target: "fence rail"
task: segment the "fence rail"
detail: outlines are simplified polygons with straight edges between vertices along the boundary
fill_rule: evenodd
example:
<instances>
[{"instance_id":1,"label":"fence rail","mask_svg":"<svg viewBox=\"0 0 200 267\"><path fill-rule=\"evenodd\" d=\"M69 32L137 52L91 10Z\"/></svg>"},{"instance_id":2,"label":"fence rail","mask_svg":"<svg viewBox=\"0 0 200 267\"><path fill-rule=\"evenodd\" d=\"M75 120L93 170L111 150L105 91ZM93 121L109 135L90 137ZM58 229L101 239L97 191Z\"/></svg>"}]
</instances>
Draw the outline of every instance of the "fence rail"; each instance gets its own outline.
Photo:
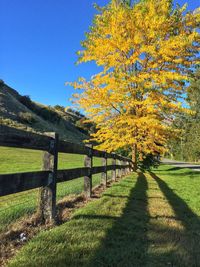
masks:
<instances>
[{"instance_id":1,"label":"fence rail","mask_svg":"<svg viewBox=\"0 0 200 267\"><path fill-rule=\"evenodd\" d=\"M56 214L56 185L59 183L75 179L80 177L84 177L84 191L87 198L91 197L92 189L92 175L100 173L102 174L102 183L107 187L107 172L112 170L112 179L115 180L117 176L121 176L131 171L132 169L132 163L131 159L113 153L109 153L93 149L91 145L85 145L87 146L72 143L60 140L56 133L47 133L44 135L24 131L2 125L0 125L0 146L13 147L31 149L44 151L43 162L43 170L41 171L30 172L10 174L0 174L0 197L36 188L41 188L40 193L40 202L39 211L42 218L45 222L54 221ZM84 163L84 167L71 169L61 170L57 170L58 160L58 154L59 152L85 155ZM93 157L98 157L102 158L102 166L93 166ZM112 164L108 165L107 159L112 159Z\"/></svg>"}]
</instances>

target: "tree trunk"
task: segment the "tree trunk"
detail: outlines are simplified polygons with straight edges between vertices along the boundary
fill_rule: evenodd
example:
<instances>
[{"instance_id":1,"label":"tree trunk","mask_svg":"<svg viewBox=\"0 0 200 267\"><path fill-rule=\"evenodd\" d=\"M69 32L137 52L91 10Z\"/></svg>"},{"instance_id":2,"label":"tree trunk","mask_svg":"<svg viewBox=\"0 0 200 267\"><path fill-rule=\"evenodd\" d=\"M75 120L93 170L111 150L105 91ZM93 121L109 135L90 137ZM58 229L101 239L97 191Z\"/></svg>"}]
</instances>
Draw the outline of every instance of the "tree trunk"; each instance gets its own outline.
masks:
<instances>
[{"instance_id":1,"label":"tree trunk","mask_svg":"<svg viewBox=\"0 0 200 267\"><path fill-rule=\"evenodd\" d=\"M137 144L135 144L133 145L132 154L133 168L134 171L138 170L137 169Z\"/></svg>"}]
</instances>

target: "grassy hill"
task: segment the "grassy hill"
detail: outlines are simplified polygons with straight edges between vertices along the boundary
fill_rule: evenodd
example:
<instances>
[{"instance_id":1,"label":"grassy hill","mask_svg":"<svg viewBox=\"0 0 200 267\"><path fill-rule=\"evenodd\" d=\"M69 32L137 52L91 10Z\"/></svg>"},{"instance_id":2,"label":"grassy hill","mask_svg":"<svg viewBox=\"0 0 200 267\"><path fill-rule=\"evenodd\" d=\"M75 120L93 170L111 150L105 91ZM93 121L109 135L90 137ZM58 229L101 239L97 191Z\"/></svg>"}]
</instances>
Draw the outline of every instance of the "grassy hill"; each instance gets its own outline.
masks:
<instances>
[{"instance_id":1,"label":"grassy hill","mask_svg":"<svg viewBox=\"0 0 200 267\"><path fill-rule=\"evenodd\" d=\"M2 81L0 81L0 124L9 125L13 127L36 132L55 132L59 133L61 139L67 140L67 141L79 143L88 137L86 132L81 130L80 128L76 127L77 122L84 118L79 113L65 112L64 108L57 106L55 107L47 106L34 102L27 96L21 96L18 92L7 85Z\"/></svg>"}]
</instances>

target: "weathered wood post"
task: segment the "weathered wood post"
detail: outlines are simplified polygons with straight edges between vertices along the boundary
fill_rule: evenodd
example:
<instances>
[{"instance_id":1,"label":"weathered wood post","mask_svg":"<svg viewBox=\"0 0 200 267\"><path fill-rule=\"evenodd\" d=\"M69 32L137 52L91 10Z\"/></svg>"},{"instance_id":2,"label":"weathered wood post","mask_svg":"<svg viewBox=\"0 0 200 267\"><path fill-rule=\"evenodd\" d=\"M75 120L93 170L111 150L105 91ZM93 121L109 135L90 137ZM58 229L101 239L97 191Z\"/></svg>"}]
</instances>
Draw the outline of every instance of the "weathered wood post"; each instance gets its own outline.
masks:
<instances>
[{"instance_id":1,"label":"weathered wood post","mask_svg":"<svg viewBox=\"0 0 200 267\"><path fill-rule=\"evenodd\" d=\"M43 170L49 171L48 182L48 184L40 189L39 210L39 215L42 221L46 223L50 223L54 224L55 223L56 215L56 184L57 174L58 152L58 142L59 138L58 134L54 133L47 133L45 134L52 138L51 139L49 146L49 150L44 152L43 161Z\"/></svg>"},{"instance_id":2,"label":"weathered wood post","mask_svg":"<svg viewBox=\"0 0 200 267\"><path fill-rule=\"evenodd\" d=\"M120 161L119 160L117 161L118 165L117 163L118 167L117 172L117 177L120 178Z\"/></svg>"},{"instance_id":3,"label":"weathered wood post","mask_svg":"<svg viewBox=\"0 0 200 267\"><path fill-rule=\"evenodd\" d=\"M130 174L129 173L129 163L130 162L126 161L126 175Z\"/></svg>"},{"instance_id":4,"label":"weathered wood post","mask_svg":"<svg viewBox=\"0 0 200 267\"><path fill-rule=\"evenodd\" d=\"M132 171L132 167L131 166L132 162L130 160L129 162L129 170L130 174Z\"/></svg>"},{"instance_id":5,"label":"weathered wood post","mask_svg":"<svg viewBox=\"0 0 200 267\"><path fill-rule=\"evenodd\" d=\"M131 174L132 172L132 161L130 161L129 164L129 170Z\"/></svg>"},{"instance_id":6,"label":"weathered wood post","mask_svg":"<svg viewBox=\"0 0 200 267\"><path fill-rule=\"evenodd\" d=\"M121 164L122 168L121 169L121 177L125 176L124 175L124 170L123 165L124 167L124 161L122 159Z\"/></svg>"},{"instance_id":7,"label":"weathered wood post","mask_svg":"<svg viewBox=\"0 0 200 267\"><path fill-rule=\"evenodd\" d=\"M126 175L128 175L128 161L125 161L126 167Z\"/></svg>"},{"instance_id":8,"label":"weathered wood post","mask_svg":"<svg viewBox=\"0 0 200 267\"><path fill-rule=\"evenodd\" d=\"M85 156L84 161L84 166L88 168L89 168L88 171L88 175L84 177L84 193L86 198L90 198L92 195L92 175L93 159L93 153L92 144L89 144L87 145L88 149L88 154Z\"/></svg>"},{"instance_id":9,"label":"weathered wood post","mask_svg":"<svg viewBox=\"0 0 200 267\"><path fill-rule=\"evenodd\" d=\"M122 176L121 162L121 160L119 160L119 178L123 177Z\"/></svg>"},{"instance_id":10,"label":"weathered wood post","mask_svg":"<svg viewBox=\"0 0 200 267\"><path fill-rule=\"evenodd\" d=\"M126 164L127 166L126 161L124 161L124 167L125 165L124 172L125 177L127 174L127 169Z\"/></svg>"},{"instance_id":11,"label":"weathered wood post","mask_svg":"<svg viewBox=\"0 0 200 267\"><path fill-rule=\"evenodd\" d=\"M118 167L119 163L118 165L118 160L116 158L116 166L117 164L116 173L116 178L119 178L119 171Z\"/></svg>"},{"instance_id":12,"label":"weathered wood post","mask_svg":"<svg viewBox=\"0 0 200 267\"><path fill-rule=\"evenodd\" d=\"M127 175L126 174L125 162L124 159L122 163L123 165L123 176Z\"/></svg>"},{"instance_id":13,"label":"weathered wood post","mask_svg":"<svg viewBox=\"0 0 200 267\"><path fill-rule=\"evenodd\" d=\"M129 168L129 173L131 173L131 162L129 160L128 170Z\"/></svg>"},{"instance_id":14,"label":"weathered wood post","mask_svg":"<svg viewBox=\"0 0 200 267\"><path fill-rule=\"evenodd\" d=\"M116 168L116 157L114 153L113 152L112 165L114 165L115 167L115 169L112 170L112 180L115 181L116 181L117 172L116 174L117 171Z\"/></svg>"},{"instance_id":15,"label":"weathered wood post","mask_svg":"<svg viewBox=\"0 0 200 267\"><path fill-rule=\"evenodd\" d=\"M131 172L134 172L134 165L132 161L131 162Z\"/></svg>"},{"instance_id":16,"label":"weathered wood post","mask_svg":"<svg viewBox=\"0 0 200 267\"><path fill-rule=\"evenodd\" d=\"M123 176L127 175L126 174L126 168L125 164L126 166L126 161L124 159L123 164L124 168L123 169Z\"/></svg>"},{"instance_id":17,"label":"weathered wood post","mask_svg":"<svg viewBox=\"0 0 200 267\"><path fill-rule=\"evenodd\" d=\"M121 164L122 168L121 171L121 175L123 178L124 174L124 167L123 169L124 165L124 161L122 159Z\"/></svg>"},{"instance_id":18,"label":"weathered wood post","mask_svg":"<svg viewBox=\"0 0 200 267\"><path fill-rule=\"evenodd\" d=\"M105 151L104 156L102 159L102 165L104 168L104 169L101 175L101 178L103 186L107 187L107 156Z\"/></svg>"}]
</instances>

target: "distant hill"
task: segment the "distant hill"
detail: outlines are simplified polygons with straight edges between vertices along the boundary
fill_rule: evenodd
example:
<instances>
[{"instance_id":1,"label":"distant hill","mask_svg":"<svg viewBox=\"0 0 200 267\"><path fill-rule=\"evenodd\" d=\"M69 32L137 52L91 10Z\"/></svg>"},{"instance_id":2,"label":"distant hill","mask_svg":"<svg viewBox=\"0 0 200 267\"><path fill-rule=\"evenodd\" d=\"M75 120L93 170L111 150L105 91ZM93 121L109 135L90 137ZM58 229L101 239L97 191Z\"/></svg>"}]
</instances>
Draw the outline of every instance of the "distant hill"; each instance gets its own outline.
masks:
<instances>
[{"instance_id":1,"label":"distant hill","mask_svg":"<svg viewBox=\"0 0 200 267\"><path fill-rule=\"evenodd\" d=\"M83 140L88 138L88 130L81 127L83 119L84 121L85 117L78 112L71 109L69 111L65 111L64 107L58 105L54 107L50 106L46 106L32 101L29 96L23 96L0 80L0 124L8 125L17 128L29 131L38 132L42 133L45 132L55 132L59 133L60 138L72 142L81 143Z\"/></svg>"}]
</instances>

